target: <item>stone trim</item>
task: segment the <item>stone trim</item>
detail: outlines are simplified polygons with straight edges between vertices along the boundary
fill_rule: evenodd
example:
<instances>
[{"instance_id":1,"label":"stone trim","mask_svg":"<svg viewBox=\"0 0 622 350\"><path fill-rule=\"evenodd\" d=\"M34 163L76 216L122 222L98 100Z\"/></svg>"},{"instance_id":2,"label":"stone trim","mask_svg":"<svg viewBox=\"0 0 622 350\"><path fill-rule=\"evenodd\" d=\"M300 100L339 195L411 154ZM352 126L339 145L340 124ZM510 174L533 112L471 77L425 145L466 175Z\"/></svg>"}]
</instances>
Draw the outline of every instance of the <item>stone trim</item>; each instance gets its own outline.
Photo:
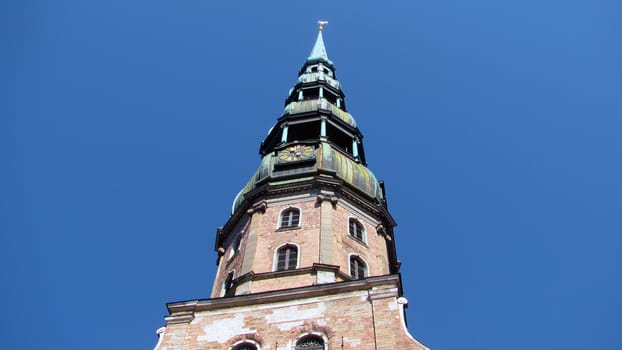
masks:
<instances>
[{"instance_id":1,"label":"stone trim","mask_svg":"<svg viewBox=\"0 0 622 350\"><path fill-rule=\"evenodd\" d=\"M384 286L383 290L396 288L393 296L398 296L401 289L400 275L384 275L358 280L322 284L313 286L294 288L265 292L241 295L223 298L218 298L184 301L168 303L167 306L170 314L177 319L181 320L181 318L188 315L192 316L195 312L216 310L242 306L246 306L308 298L331 295L347 292L370 290ZM190 318L186 323L192 320ZM328 267L333 268L330 264Z\"/></svg>"},{"instance_id":2,"label":"stone trim","mask_svg":"<svg viewBox=\"0 0 622 350\"><path fill-rule=\"evenodd\" d=\"M336 265L314 263L311 267L306 267L282 271L276 271L261 273L255 273L251 271L236 278L233 282L235 285L251 281L262 280L276 278L287 276L306 274L314 274L318 271L326 271L333 272L343 279L347 280L351 279L351 277L342 273L339 269L340 267Z\"/></svg>"},{"instance_id":3,"label":"stone trim","mask_svg":"<svg viewBox=\"0 0 622 350\"><path fill-rule=\"evenodd\" d=\"M252 214L256 212L265 213L265 212L267 208L267 203L265 200L256 203L250 208L247 211L248 214Z\"/></svg>"},{"instance_id":4,"label":"stone trim","mask_svg":"<svg viewBox=\"0 0 622 350\"><path fill-rule=\"evenodd\" d=\"M186 324L191 322L194 318L194 312L190 311L179 311L181 312L171 313L171 316L169 316L165 317L166 325L179 324Z\"/></svg>"},{"instance_id":5,"label":"stone trim","mask_svg":"<svg viewBox=\"0 0 622 350\"><path fill-rule=\"evenodd\" d=\"M369 292L369 300L374 300L388 298L394 297L398 297L398 290L395 286L390 288L372 288Z\"/></svg>"},{"instance_id":6,"label":"stone trim","mask_svg":"<svg viewBox=\"0 0 622 350\"><path fill-rule=\"evenodd\" d=\"M328 201L332 204L333 208L335 208L339 202L339 198L337 196L331 195L325 195L320 193L316 196L317 200L317 202L321 204L324 201Z\"/></svg>"}]
</instances>

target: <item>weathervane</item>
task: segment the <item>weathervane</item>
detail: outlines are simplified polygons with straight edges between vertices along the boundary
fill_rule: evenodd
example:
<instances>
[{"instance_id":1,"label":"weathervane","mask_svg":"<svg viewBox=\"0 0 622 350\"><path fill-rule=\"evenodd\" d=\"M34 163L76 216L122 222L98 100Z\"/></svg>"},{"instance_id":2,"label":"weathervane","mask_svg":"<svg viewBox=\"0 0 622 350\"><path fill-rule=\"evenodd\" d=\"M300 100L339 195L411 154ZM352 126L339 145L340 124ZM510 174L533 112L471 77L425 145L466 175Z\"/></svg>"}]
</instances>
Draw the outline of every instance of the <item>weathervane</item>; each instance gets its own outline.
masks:
<instances>
[{"instance_id":1,"label":"weathervane","mask_svg":"<svg viewBox=\"0 0 622 350\"><path fill-rule=\"evenodd\" d=\"M328 24L328 21L324 20L318 20L319 30L320 32L323 31L323 26Z\"/></svg>"}]
</instances>

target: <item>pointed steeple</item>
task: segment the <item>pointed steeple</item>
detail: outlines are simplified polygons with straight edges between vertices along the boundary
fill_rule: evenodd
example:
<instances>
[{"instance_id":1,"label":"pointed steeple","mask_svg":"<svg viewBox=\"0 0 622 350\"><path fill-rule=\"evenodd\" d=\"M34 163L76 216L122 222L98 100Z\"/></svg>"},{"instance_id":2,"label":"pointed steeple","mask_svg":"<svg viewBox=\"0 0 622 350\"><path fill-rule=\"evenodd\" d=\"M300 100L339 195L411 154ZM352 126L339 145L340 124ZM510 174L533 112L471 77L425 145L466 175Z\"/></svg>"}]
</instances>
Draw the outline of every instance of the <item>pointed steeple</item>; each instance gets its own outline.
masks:
<instances>
[{"instance_id":1,"label":"pointed steeple","mask_svg":"<svg viewBox=\"0 0 622 350\"><path fill-rule=\"evenodd\" d=\"M325 45L323 40L322 31L319 31L318 34L316 41L310 54L307 60L316 60L320 59L324 60L329 61L326 50Z\"/></svg>"},{"instance_id":2,"label":"pointed steeple","mask_svg":"<svg viewBox=\"0 0 622 350\"><path fill-rule=\"evenodd\" d=\"M313 62L321 60L326 62L332 65L332 61L329 60L325 46L322 33L323 31L323 25L327 24L327 21L318 21L319 25L318 35L314 45L308 58L307 57L307 62Z\"/></svg>"}]
</instances>

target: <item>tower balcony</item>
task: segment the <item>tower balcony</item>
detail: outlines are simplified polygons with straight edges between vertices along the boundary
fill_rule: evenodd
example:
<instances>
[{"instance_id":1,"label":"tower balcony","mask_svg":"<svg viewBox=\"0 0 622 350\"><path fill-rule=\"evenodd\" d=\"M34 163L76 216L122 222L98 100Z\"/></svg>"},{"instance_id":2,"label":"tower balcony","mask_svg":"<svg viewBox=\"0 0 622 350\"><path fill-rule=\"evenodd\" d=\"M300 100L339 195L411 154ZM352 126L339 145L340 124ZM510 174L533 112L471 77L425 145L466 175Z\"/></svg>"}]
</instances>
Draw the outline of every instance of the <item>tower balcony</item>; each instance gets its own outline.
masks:
<instances>
[{"instance_id":1,"label":"tower balcony","mask_svg":"<svg viewBox=\"0 0 622 350\"><path fill-rule=\"evenodd\" d=\"M341 90L341 85L339 81L329 76L323 72L313 72L311 73L306 73L301 75L298 79L298 83L310 83L318 81L324 81L330 86L338 90Z\"/></svg>"},{"instance_id":2,"label":"tower balcony","mask_svg":"<svg viewBox=\"0 0 622 350\"><path fill-rule=\"evenodd\" d=\"M301 101L290 102L285 108L284 115L292 115L313 112L322 112L329 113L353 128L357 128L356 122L352 115L334 105L324 98Z\"/></svg>"}]
</instances>

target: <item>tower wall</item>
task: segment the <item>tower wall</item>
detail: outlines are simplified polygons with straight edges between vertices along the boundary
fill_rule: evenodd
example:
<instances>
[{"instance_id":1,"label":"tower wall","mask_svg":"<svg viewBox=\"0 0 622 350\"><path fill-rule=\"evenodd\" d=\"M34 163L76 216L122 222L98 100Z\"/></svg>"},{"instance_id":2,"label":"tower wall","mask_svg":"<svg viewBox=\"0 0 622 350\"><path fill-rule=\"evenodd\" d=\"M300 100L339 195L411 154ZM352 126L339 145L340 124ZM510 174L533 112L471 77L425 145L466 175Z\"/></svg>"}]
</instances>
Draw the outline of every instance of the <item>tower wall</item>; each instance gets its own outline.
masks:
<instances>
[{"instance_id":1,"label":"tower wall","mask_svg":"<svg viewBox=\"0 0 622 350\"><path fill-rule=\"evenodd\" d=\"M386 236L378 232L377 228L381 221L355 204L344 198L333 195L333 201L324 200L315 192L310 192L275 198L261 200L261 210L251 210L243 216L225 240L224 253L220 259L212 297L224 296L224 285L228 276L232 272L234 293L237 295L341 281L350 280L349 260L352 255L358 256L367 266L367 276L377 276L390 274ZM276 253L279 247L288 244L298 247L298 269L293 271L276 272ZM300 209L300 223L297 227L284 228L278 227L282 211L292 208ZM349 232L349 219L354 219L361 223L364 229L364 238L360 240L352 237ZM332 276L320 273L312 269L317 264L335 266ZM275 273L266 278L263 274Z\"/></svg>"},{"instance_id":2,"label":"tower wall","mask_svg":"<svg viewBox=\"0 0 622 350\"><path fill-rule=\"evenodd\" d=\"M426 348L411 337L405 327L403 311L406 301L398 296L399 276L392 275L372 278L367 280L325 285L323 289L290 289L278 294L265 293L212 300L208 303L192 301L168 305L172 315L167 318L168 324L155 350L209 349L227 350L240 341L253 341L259 349L288 350L294 349L297 340L310 333L323 338L327 349L387 350L406 349L422 350Z\"/></svg>"}]
</instances>

